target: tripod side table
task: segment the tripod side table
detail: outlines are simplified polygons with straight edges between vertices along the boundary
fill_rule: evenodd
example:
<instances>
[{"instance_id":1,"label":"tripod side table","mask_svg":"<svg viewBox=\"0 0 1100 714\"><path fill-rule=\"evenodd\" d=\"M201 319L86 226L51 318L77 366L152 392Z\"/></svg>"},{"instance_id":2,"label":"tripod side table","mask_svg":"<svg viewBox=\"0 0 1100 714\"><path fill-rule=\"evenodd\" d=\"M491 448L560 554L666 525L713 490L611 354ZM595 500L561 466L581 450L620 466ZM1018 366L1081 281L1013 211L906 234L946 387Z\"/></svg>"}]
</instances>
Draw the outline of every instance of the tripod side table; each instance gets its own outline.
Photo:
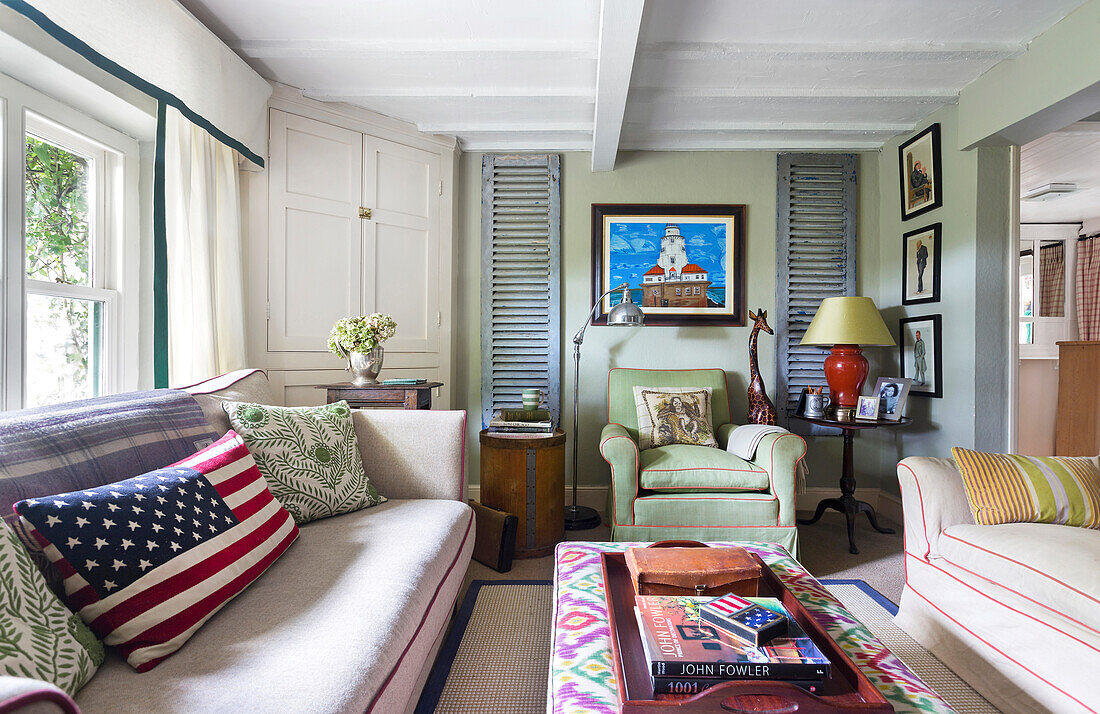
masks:
<instances>
[{"instance_id":1,"label":"tripod side table","mask_svg":"<svg viewBox=\"0 0 1100 714\"><path fill-rule=\"evenodd\" d=\"M889 534L895 533L894 529L879 527L874 509L869 503L858 500L853 496L856 485L854 474L853 444L854 436L857 431L882 427L895 427L909 424L912 420L904 416L900 421L881 420L872 421L865 420L840 421L828 418L815 418L791 413L791 417L799 419L815 425L843 429L843 451L842 472L839 482L841 493L840 498L827 498L820 501L812 518L796 520L799 525L812 525L820 519L826 509L832 509L845 514L850 553L855 554L859 553L854 540L855 517L860 513L865 513L872 527L880 533Z\"/></svg>"}]
</instances>

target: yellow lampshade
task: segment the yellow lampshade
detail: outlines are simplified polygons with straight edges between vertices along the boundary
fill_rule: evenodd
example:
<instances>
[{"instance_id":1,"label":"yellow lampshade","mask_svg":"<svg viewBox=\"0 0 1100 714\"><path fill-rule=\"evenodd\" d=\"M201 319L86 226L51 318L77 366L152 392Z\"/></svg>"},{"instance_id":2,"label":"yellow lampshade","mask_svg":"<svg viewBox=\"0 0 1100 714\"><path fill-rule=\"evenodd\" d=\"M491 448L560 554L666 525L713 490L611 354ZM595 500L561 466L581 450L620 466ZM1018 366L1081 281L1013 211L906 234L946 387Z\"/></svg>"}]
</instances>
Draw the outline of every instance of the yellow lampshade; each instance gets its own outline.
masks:
<instances>
[{"instance_id":1,"label":"yellow lampshade","mask_svg":"<svg viewBox=\"0 0 1100 714\"><path fill-rule=\"evenodd\" d=\"M892 346L896 344L885 324L873 300L868 297L853 296L827 298L822 301L800 344L805 345L828 345L847 344L871 346Z\"/></svg>"}]
</instances>

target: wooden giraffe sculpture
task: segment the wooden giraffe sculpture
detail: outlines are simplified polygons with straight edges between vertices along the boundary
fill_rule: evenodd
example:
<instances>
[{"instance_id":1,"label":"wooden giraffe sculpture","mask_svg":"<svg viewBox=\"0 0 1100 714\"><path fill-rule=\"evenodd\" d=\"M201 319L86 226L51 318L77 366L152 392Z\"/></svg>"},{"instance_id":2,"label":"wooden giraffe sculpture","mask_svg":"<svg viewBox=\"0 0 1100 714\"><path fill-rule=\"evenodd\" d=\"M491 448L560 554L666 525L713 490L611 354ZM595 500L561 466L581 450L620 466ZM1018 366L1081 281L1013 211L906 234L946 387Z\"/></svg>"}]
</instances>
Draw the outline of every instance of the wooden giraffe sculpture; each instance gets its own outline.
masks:
<instances>
[{"instance_id":1,"label":"wooden giraffe sculpture","mask_svg":"<svg viewBox=\"0 0 1100 714\"><path fill-rule=\"evenodd\" d=\"M774 334L773 329L766 323L767 312L761 308L755 315L751 310L748 317L754 321L749 341L750 373L751 379L747 394L749 406L747 415L749 423L775 425L777 420L776 408L767 395L765 386L758 367L757 349L758 335L761 329L770 334Z\"/></svg>"}]
</instances>

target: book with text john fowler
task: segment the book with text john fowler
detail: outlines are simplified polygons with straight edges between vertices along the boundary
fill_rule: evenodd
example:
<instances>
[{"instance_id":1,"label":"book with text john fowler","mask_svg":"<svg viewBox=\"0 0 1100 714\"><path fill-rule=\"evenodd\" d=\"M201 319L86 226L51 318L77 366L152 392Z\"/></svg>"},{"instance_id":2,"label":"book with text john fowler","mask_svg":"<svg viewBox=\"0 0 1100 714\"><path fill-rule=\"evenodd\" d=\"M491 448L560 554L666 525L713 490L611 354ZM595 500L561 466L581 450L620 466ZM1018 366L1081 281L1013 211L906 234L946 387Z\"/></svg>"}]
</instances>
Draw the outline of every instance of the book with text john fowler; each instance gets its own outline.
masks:
<instances>
[{"instance_id":1,"label":"book with text john fowler","mask_svg":"<svg viewBox=\"0 0 1100 714\"><path fill-rule=\"evenodd\" d=\"M636 596L636 602L642 643L654 677L689 678L782 680L806 682L821 682L829 678L830 665L828 660L775 598L748 598L753 602L785 615L790 621L788 636L774 639L762 646L758 647L702 620L699 607L713 599L676 596Z\"/></svg>"}]
</instances>

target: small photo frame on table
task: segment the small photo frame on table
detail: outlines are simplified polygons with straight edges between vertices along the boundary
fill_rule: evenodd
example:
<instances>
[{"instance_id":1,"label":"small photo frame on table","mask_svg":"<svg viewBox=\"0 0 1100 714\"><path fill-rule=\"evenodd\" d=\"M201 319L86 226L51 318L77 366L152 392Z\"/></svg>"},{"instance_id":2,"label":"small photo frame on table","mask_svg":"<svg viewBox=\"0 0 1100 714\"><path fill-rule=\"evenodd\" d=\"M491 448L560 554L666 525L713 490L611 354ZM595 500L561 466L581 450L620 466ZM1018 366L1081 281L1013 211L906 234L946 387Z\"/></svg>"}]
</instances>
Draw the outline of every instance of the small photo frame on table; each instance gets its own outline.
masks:
<instances>
[{"instance_id":1,"label":"small photo frame on table","mask_svg":"<svg viewBox=\"0 0 1100 714\"><path fill-rule=\"evenodd\" d=\"M592 301L611 288L627 283L633 301L645 311L645 325L686 326L745 326L745 206L730 204L592 204ZM604 325L610 308L621 300L621 294L617 292L603 298L591 324Z\"/></svg>"},{"instance_id":2,"label":"small photo frame on table","mask_svg":"<svg viewBox=\"0 0 1100 714\"><path fill-rule=\"evenodd\" d=\"M942 189L940 137L940 126L936 122L898 147L902 220L908 220L942 206Z\"/></svg>"},{"instance_id":3,"label":"small photo frame on table","mask_svg":"<svg viewBox=\"0 0 1100 714\"><path fill-rule=\"evenodd\" d=\"M908 305L938 302L940 298L941 237L942 223L936 223L926 227L905 233L903 239L902 304Z\"/></svg>"},{"instance_id":4,"label":"small photo frame on table","mask_svg":"<svg viewBox=\"0 0 1100 714\"><path fill-rule=\"evenodd\" d=\"M874 396L879 402L879 417L884 420L899 421L904 415L907 400L912 383L911 379L899 377L879 377L874 388Z\"/></svg>"},{"instance_id":5,"label":"small photo frame on table","mask_svg":"<svg viewBox=\"0 0 1100 714\"><path fill-rule=\"evenodd\" d=\"M901 366L901 374L912 379L910 394L914 396L942 398L942 343L941 314L904 318L899 321Z\"/></svg>"},{"instance_id":6,"label":"small photo frame on table","mask_svg":"<svg viewBox=\"0 0 1100 714\"><path fill-rule=\"evenodd\" d=\"M875 421L879 420L879 408L880 402L877 396L860 396L858 400L855 415L856 420Z\"/></svg>"}]
</instances>

